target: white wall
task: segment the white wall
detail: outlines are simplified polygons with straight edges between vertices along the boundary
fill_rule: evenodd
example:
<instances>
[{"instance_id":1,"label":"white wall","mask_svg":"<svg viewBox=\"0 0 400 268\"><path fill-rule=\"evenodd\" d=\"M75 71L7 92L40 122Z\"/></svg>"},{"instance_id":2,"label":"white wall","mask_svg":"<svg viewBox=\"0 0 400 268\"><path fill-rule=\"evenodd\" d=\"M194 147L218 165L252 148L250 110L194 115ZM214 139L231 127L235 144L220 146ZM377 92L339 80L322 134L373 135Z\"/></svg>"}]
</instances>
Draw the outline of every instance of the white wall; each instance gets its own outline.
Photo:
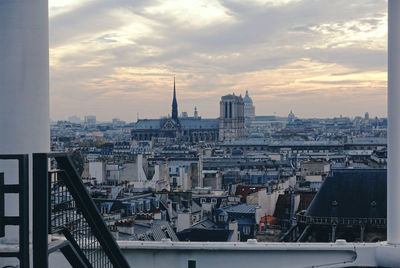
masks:
<instances>
[{"instance_id":1,"label":"white wall","mask_svg":"<svg viewBox=\"0 0 400 268\"><path fill-rule=\"evenodd\" d=\"M236 221L231 221L229 224L229 230L233 231L233 233L229 242L239 242L240 240L240 233L238 229L238 222Z\"/></svg>"},{"instance_id":2,"label":"white wall","mask_svg":"<svg viewBox=\"0 0 400 268\"><path fill-rule=\"evenodd\" d=\"M105 165L104 163L100 161L95 161L97 162L89 162L89 177L92 178L96 178L97 183L102 183L104 182L106 178L105 169Z\"/></svg>"},{"instance_id":3,"label":"white wall","mask_svg":"<svg viewBox=\"0 0 400 268\"><path fill-rule=\"evenodd\" d=\"M148 181L147 180L147 178L143 168L143 155L139 154L137 155L136 164L136 176L135 181L142 182Z\"/></svg>"},{"instance_id":4,"label":"white wall","mask_svg":"<svg viewBox=\"0 0 400 268\"><path fill-rule=\"evenodd\" d=\"M106 170L108 174L107 175L107 180L116 181L114 182L119 182L120 180L120 174L123 167L117 164L107 164L106 166Z\"/></svg>"},{"instance_id":5,"label":"white wall","mask_svg":"<svg viewBox=\"0 0 400 268\"><path fill-rule=\"evenodd\" d=\"M276 207L276 205L280 192L276 191L269 193L265 190L267 189L264 189L252 194L247 197L248 203L258 204L259 206L256 211L256 220L258 224L261 218L262 217L266 215L273 215Z\"/></svg>"},{"instance_id":6,"label":"white wall","mask_svg":"<svg viewBox=\"0 0 400 268\"><path fill-rule=\"evenodd\" d=\"M177 227L177 232L179 232L186 229L191 227L191 215L188 211L187 213L182 212L178 212L177 224L176 229Z\"/></svg>"},{"instance_id":7,"label":"white wall","mask_svg":"<svg viewBox=\"0 0 400 268\"><path fill-rule=\"evenodd\" d=\"M40 152L48 152L50 148L49 112L48 31L48 5L47 0L28 1L24 0L0 0L0 154L28 154ZM16 161L0 161L0 172L5 172L5 183L10 184L18 183L18 173ZM12 194L5 197L5 212L6 216L18 215L18 195ZM16 243L18 239L17 226L6 226L6 238L0 239L0 245L7 243ZM32 196L32 173L30 169L30 196ZM4 258L0 258L0 267L7 264L13 264L9 262L5 263Z\"/></svg>"},{"instance_id":8,"label":"white wall","mask_svg":"<svg viewBox=\"0 0 400 268\"><path fill-rule=\"evenodd\" d=\"M322 182L322 175L307 175L309 176L305 176L305 180L311 182Z\"/></svg>"},{"instance_id":9,"label":"white wall","mask_svg":"<svg viewBox=\"0 0 400 268\"><path fill-rule=\"evenodd\" d=\"M127 162L124 164L125 168L121 171L121 180L124 181L133 181L135 174L136 168L136 164L131 162Z\"/></svg>"},{"instance_id":10,"label":"white wall","mask_svg":"<svg viewBox=\"0 0 400 268\"><path fill-rule=\"evenodd\" d=\"M227 267L231 268L256 267L319 267L321 266L328 267L367 266L376 265L375 258L375 250L376 244L347 244L341 245L318 243L259 243L252 241L240 243L224 242L219 243L215 242L169 242L165 241L157 242L129 241L118 241L127 260L132 267L139 268L188 268L188 260L196 260L196 268L218 268Z\"/></svg>"},{"instance_id":11,"label":"white wall","mask_svg":"<svg viewBox=\"0 0 400 268\"><path fill-rule=\"evenodd\" d=\"M18 0L1 0L0 5L0 34L1 38L0 49L0 154L21 153L46 152L50 150L49 109L48 41L48 31L47 0L28 1Z\"/></svg>"}]
</instances>

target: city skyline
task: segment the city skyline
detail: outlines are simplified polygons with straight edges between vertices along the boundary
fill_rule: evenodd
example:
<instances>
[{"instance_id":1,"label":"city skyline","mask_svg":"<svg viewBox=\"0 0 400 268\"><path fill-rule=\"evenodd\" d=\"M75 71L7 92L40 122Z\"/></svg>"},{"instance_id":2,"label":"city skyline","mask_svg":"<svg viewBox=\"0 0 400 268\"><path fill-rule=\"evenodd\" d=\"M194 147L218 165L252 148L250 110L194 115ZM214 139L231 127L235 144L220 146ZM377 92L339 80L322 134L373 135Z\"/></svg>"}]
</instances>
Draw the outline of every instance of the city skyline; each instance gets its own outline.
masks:
<instances>
[{"instance_id":1,"label":"city skyline","mask_svg":"<svg viewBox=\"0 0 400 268\"><path fill-rule=\"evenodd\" d=\"M62 119L57 119L51 118L51 121L54 123L58 121L68 121L73 118L73 123L77 123L76 119L80 119L80 123L85 123L85 116L92 116L96 117L96 123L110 123L114 120L120 120L125 123L133 123L138 121L136 117L132 120L125 120L118 117L110 117L111 119L107 119L99 118L94 114L80 116L75 114L67 115ZM381 119L382 118L387 118L386 116L380 117L373 115L367 112L361 114L353 116L349 116L341 114L341 115L329 117L303 117L295 115L296 118L301 119L332 119L341 117L346 118L353 120L358 117L365 119L365 113L368 113L369 119L372 120L377 117ZM138 120L145 119L156 119L171 118L171 114L169 113L166 115L161 115L157 117L139 117ZM289 115L266 114L264 115L255 115L258 116L276 116L279 118L285 118ZM215 117L211 117L208 119L216 119L221 116L217 116ZM193 117L193 114L187 114L188 117ZM182 114L180 114L178 118L182 118ZM201 115L197 115L203 118L207 119L207 117L202 117ZM289 112L293 112L292 110ZM182 111L185 112L187 111Z\"/></svg>"},{"instance_id":2,"label":"city skyline","mask_svg":"<svg viewBox=\"0 0 400 268\"><path fill-rule=\"evenodd\" d=\"M256 108L256 115L273 115L286 116L292 109L297 116L305 118L363 115L367 110L372 117L386 116L386 36L387 19L386 2L360 1L350 5L344 1L248 1L245 5L237 1L145 1L133 4L128 1L74 1L52 0L50 4L50 21L51 119L65 119L74 114L81 116L94 114L101 120L110 120L115 117L128 121L135 121L138 113L140 118L156 118L169 115L172 98L173 75L176 75L176 85L179 110L192 114L196 105L200 116L208 118L217 118L219 97L233 92L243 95L248 89Z\"/></svg>"}]
</instances>

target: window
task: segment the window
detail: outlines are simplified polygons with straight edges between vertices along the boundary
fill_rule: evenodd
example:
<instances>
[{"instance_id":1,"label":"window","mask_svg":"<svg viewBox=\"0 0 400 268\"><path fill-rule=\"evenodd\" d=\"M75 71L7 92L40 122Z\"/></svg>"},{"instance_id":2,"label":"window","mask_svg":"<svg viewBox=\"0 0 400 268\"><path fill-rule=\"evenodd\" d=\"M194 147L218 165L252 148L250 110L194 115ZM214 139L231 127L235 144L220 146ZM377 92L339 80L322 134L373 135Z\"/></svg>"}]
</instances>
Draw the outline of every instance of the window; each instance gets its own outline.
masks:
<instances>
[{"instance_id":1,"label":"window","mask_svg":"<svg viewBox=\"0 0 400 268\"><path fill-rule=\"evenodd\" d=\"M211 201L211 203L216 204L217 204L217 199L216 198L212 198Z\"/></svg>"},{"instance_id":2,"label":"window","mask_svg":"<svg viewBox=\"0 0 400 268\"><path fill-rule=\"evenodd\" d=\"M107 212L107 208L106 207L102 207L101 212L103 213L101 214L106 214Z\"/></svg>"},{"instance_id":3,"label":"window","mask_svg":"<svg viewBox=\"0 0 400 268\"><path fill-rule=\"evenodd\" d=\"M206 203L206 198L201 198L200 201L201 205L202 204Z\"/></svg>"},{"instance_id":4,"label":"window","mask_svg":"<svg viewBox=\"0 0 400 268\"><path fill-rule=\"evenodd\" d=\"M246 225L243 227L243 232L245 235L249 235L250 233L250 226Z\"/></svg>"}]
</instances>

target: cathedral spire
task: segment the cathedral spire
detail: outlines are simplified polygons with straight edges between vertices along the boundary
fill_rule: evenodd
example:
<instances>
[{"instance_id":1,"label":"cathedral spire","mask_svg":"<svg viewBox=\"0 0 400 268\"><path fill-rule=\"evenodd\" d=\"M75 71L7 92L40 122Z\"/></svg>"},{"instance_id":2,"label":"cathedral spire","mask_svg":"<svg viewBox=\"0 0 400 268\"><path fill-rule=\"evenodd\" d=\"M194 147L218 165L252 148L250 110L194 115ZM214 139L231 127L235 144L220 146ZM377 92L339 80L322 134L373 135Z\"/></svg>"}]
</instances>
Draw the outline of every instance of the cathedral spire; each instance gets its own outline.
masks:
<instances>
[{"instance_id":1,"label":"cathedral spire","mask_svg":"<svg viewBox=\"0 0 400 268\"><path fill-rule=\"evenodd\" d=\"M173 93L172 110L172 119L175 119L173 120L178 121L178 110L176 96L175 78L175 77L174 75L174 84Z\"/></svg>"}]
</instances>

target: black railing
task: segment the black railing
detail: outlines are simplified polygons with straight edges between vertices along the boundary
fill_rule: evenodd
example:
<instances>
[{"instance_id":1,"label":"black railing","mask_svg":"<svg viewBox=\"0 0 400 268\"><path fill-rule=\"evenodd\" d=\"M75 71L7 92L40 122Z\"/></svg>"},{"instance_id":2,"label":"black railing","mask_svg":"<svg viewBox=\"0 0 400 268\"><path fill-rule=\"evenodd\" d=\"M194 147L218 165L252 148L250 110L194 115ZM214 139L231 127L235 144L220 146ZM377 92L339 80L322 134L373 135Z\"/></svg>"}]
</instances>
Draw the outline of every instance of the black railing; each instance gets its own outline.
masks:
<instances>
[{"instance_id":1,"label":"black railing","mask_svg":"<svg viewBox=\"0 0 400 268\"><path fill-rule=\"evenodd\" d=\"M34 183L33 208L33 257L34 267L48 267L48 262L49 246L47 238L48 234L58 234L64 236L69 242L61 247L59 243L55 245L66 257L73 267L129 267L129 266L118 245L108 229L104 221L75 168L71 160L67 154L33 154L33 179ZM48 171L49 159L54 159L54 166Z\"/></svg>"},{"instance_id":2,"label":"black railing","mask_svg":"<svg viewBox=\"0 0 400 268\"><path fill-rule=\"evenodd\" d=\"M297 222L302 224L329 225L333 225L331 224L351 226L349 225L357 226L361 224L368 225L375 227L378 227L385 228L387 224L387 219L385 218L353 218L331 217L318 217L301 215L297 214L296 217Z\"/></svg>"},{"instance_id":3,"label":"black railing","mask_svg":"<svg viewBox=\"0 0 400 268\"><path fill-rule=\"evenodd\" d=\"M92 233L90 228L81 210L77 206L72 196L69 192L64 182L65 178L64 171L56 170L49 172L50 188L50 228L49 232L52 234L63 234L71 243L75 248L79 248L78 253L87 266L100 267L113 267L107 255L105 255L100 243Z\"/></svg>"},{"instance_id":4,"label":"black railing","mask_svg":"<svg viewBox=\"0 0 400 268\"><path fill-rule=\"evenodd\" d=\"M0 155L0 160L14 160L18 161L18 173L14 172L18 175L18 184L5 184L4 179L4 173L0 173L0 238L6 236L5 230L5 226L10 225L18 226L19 232L19 246L18 251L10 252L0 252L0 258L18 258L19 260L20 268L29 267L29 192L28 155L18 154L20 155ZM18 202L19 212L18 216L5 216L5 194L18 194ZM17 178L13 178L14 181Z\"/></svg>"}]
</instances>

